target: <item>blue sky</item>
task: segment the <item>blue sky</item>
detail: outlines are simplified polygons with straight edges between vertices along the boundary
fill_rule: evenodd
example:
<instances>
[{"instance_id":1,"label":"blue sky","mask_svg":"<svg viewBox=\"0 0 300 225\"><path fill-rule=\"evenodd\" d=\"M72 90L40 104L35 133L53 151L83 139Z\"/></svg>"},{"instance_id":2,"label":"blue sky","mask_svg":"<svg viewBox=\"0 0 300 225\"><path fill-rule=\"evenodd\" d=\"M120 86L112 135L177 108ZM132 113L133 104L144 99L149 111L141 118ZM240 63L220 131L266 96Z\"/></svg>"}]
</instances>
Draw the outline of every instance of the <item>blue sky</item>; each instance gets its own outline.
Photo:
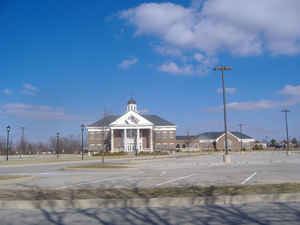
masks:
<instances>
[{"instance_id":1,"label":"blue sky","mask_svg":"<svg viewBox=\"0 0 300 225\"><path fill-rule=\"evenodd\" d=\"M66 0L32 1L2 0L0 4L0 71L1 75L0 90L0 132L4 137L6 125L11 124L13 137L18 140L20 133L20 127L24 126L26 136L33 141L46 140L58 131L63 135L78 134L80 123L88 124L101 118L104 110L117 114L123 113L128 99L133 95L138 104L138 109L153 114L157 114L178 125L177 134L184 134L189 130L192 134L223 129L222 95L218 91L221 86L221 73L211 71L213 67L220 64L232 66L233 70L225 73L227 91L229 128L237 131L239 122L245 124L244 132L261 140L265 136L284 139L284 118L281 109L288 108L292 111L289 115L290 135L300 139L300 82L299 78L300 46L300 14L300 4L298 0L258 0L237 2L233 0L189 1L124 1L92 0L86 1Z\"/></svg>"}]
</instances>

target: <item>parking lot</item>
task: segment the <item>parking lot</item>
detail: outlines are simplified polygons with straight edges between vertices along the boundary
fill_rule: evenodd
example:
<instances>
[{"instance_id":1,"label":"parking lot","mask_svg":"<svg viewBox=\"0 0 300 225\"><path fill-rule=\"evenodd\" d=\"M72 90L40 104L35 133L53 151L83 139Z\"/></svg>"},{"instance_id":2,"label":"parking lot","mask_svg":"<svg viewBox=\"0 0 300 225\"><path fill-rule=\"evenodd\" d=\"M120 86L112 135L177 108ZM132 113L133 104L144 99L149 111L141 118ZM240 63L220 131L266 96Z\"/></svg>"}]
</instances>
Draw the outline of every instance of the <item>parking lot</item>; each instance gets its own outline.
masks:
<instances>
[{"instance_id":1,"label":"parking lot","mask_svg":"<svg viewBox=\"0 0 300 225\"><path fill-rule=\"evenodd\" d=\"M231 153L232 161L231 165L222 163L222 153L207 155L181 156L169 158L149 160L139 160L129 159L115 160L111 159L106 161L122 163L126 164L130 168L122 169L80 169L72 170L64 168L85 163L100 163L100 161L94 162L89 161L83 162L67 162L40 164L18 165L0 166L0 176L6 175L31 176L28 179L18 180L3 184L0 183L0 188L5 189L22 189L41 188L45 189L88 188L146 188L159 187L182 186L198 186L221 185L255 184L278 183L295 183L300 182L300 153L295 152L288 156L285 152L252 152L248 153Z\"/></svg>"}]
</instances>

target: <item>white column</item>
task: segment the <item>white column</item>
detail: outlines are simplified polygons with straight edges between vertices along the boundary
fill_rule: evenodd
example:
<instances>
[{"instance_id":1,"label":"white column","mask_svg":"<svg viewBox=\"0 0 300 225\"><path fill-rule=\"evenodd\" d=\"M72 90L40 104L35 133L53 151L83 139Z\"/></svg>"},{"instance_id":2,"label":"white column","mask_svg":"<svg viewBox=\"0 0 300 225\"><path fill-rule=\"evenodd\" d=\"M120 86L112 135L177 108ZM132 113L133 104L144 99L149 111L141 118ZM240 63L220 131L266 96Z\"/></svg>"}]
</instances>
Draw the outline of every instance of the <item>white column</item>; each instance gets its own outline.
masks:
<instances>
[{"instance_id":1,"label":"white column","mask_svg":"<svg viewBox=\"0 0 300 225\"><path fill-rule=\"evenodd\" d=\"M124 132L124 149L127 153L128 150L127 145L127 130L125 127Z\"/></svg>"},{"instance_id":2,"label":"white column","mask_svg":"<svg viewBox=\"0 0 300 225\"><path fill-rule=\"evenodd\" d=\"M114 131L115 130L111 129L111 152L114 152Z\"/></svg>"},{"instance_id":3,"label":"white column","mask_svg":"<svg viewBox=\"0 0 300 225\"><path fill-rule=\"evenodd\" d=\"M140 134L141 138L140 139L140 146L141 146L140 148L141 152L144 148L143 147L143 135ZM142 132L141 131L141 133L142 133Z\"/></svg>"},{"instance_id":4,"label":"white column","mask_svg":"<svg viewBox=\"0 0 300 225\"><path fill-rule=\"evenodd\" d=\"M137 149L138 153L140 149L140 136L139 129L137 129Z\"/></svg>"},{"instance_id":5,"label":"white column","mask_svg":"<svg viewBox=\"0 0 300 225\"><path fill-rule=\"evenodd\" d=\"M153 150L153 138L152 134L153 132L151 128L150 130L150 148L153 153L154 148Z\"/></svg>"}]
</instances>

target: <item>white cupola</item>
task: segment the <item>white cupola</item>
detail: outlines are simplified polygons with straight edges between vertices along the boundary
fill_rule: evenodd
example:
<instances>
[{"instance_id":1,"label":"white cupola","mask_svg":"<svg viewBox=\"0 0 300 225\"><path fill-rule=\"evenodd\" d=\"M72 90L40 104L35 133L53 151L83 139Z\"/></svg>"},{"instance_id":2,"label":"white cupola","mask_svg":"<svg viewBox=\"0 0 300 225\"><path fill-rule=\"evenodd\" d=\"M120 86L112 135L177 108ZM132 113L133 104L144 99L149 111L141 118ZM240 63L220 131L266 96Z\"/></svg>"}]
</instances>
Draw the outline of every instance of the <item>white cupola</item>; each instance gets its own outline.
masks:
<instances>
[{"instance_id":1,"label":"white cupola","mask_svg":"<svg viewBox=\"0 0 300 225\"><path fill-rule=\"evenodd\" d=\"M136 101L131 97L132 98L128 101L127 106L127 112L132 111L133 111L137 112L137 108Z\"/></svg>"}]
</instances>

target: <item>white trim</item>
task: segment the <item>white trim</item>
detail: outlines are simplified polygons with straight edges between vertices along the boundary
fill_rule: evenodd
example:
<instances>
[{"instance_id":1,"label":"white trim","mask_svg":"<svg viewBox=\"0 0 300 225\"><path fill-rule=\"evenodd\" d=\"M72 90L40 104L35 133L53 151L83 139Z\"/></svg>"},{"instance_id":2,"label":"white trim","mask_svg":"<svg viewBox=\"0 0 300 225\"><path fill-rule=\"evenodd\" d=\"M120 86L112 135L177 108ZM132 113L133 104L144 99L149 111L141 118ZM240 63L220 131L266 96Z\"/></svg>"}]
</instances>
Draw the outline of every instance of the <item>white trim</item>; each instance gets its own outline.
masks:
<instances>
[{"instance_id":1,"label":"white trim","mask_svg":"<svg viewBox=\"0 0 300 225\"><path fill-rule=\"evenodd\" d=\"M119 117L114 121L109 124L110 127L118 127L137 126L153 126L153 123L151 122L141 115L134 111L130 111L124 114L120 117ZM120 122L125 120L126 118L127 117L131 115L136 117L140 120L140 124L126 124L122 122L120 125Z\"/></svg>"},{"instance_id":2,"label":"white trim","mask_svg":"<svg viewBox=\"0 0 300 225\"><path fill-rule=\"evenodd\" d=\"M176 126L155 126L154 129L154 131L176 131Z\"/></svg>"},{"instance_id":3,"label":"white trim","mask_svg":"<svg viewBox=\"0 0 300 225\"><path fill-rule=\"evenodd\" d=\"M108 131L111 129L108 127L87 127L88 132L95 132L104 131Z\"/></svg>"},{"instance_id":4,"label":"white trim","mask_svg":"<svg viewBox=\"0 0 300 225\"><path fill-rule=\"evenodd\" d=\"M200 138L199 143L212 143L216 140L213 139L201 140Z\"/></svg>"}]
</instances>

